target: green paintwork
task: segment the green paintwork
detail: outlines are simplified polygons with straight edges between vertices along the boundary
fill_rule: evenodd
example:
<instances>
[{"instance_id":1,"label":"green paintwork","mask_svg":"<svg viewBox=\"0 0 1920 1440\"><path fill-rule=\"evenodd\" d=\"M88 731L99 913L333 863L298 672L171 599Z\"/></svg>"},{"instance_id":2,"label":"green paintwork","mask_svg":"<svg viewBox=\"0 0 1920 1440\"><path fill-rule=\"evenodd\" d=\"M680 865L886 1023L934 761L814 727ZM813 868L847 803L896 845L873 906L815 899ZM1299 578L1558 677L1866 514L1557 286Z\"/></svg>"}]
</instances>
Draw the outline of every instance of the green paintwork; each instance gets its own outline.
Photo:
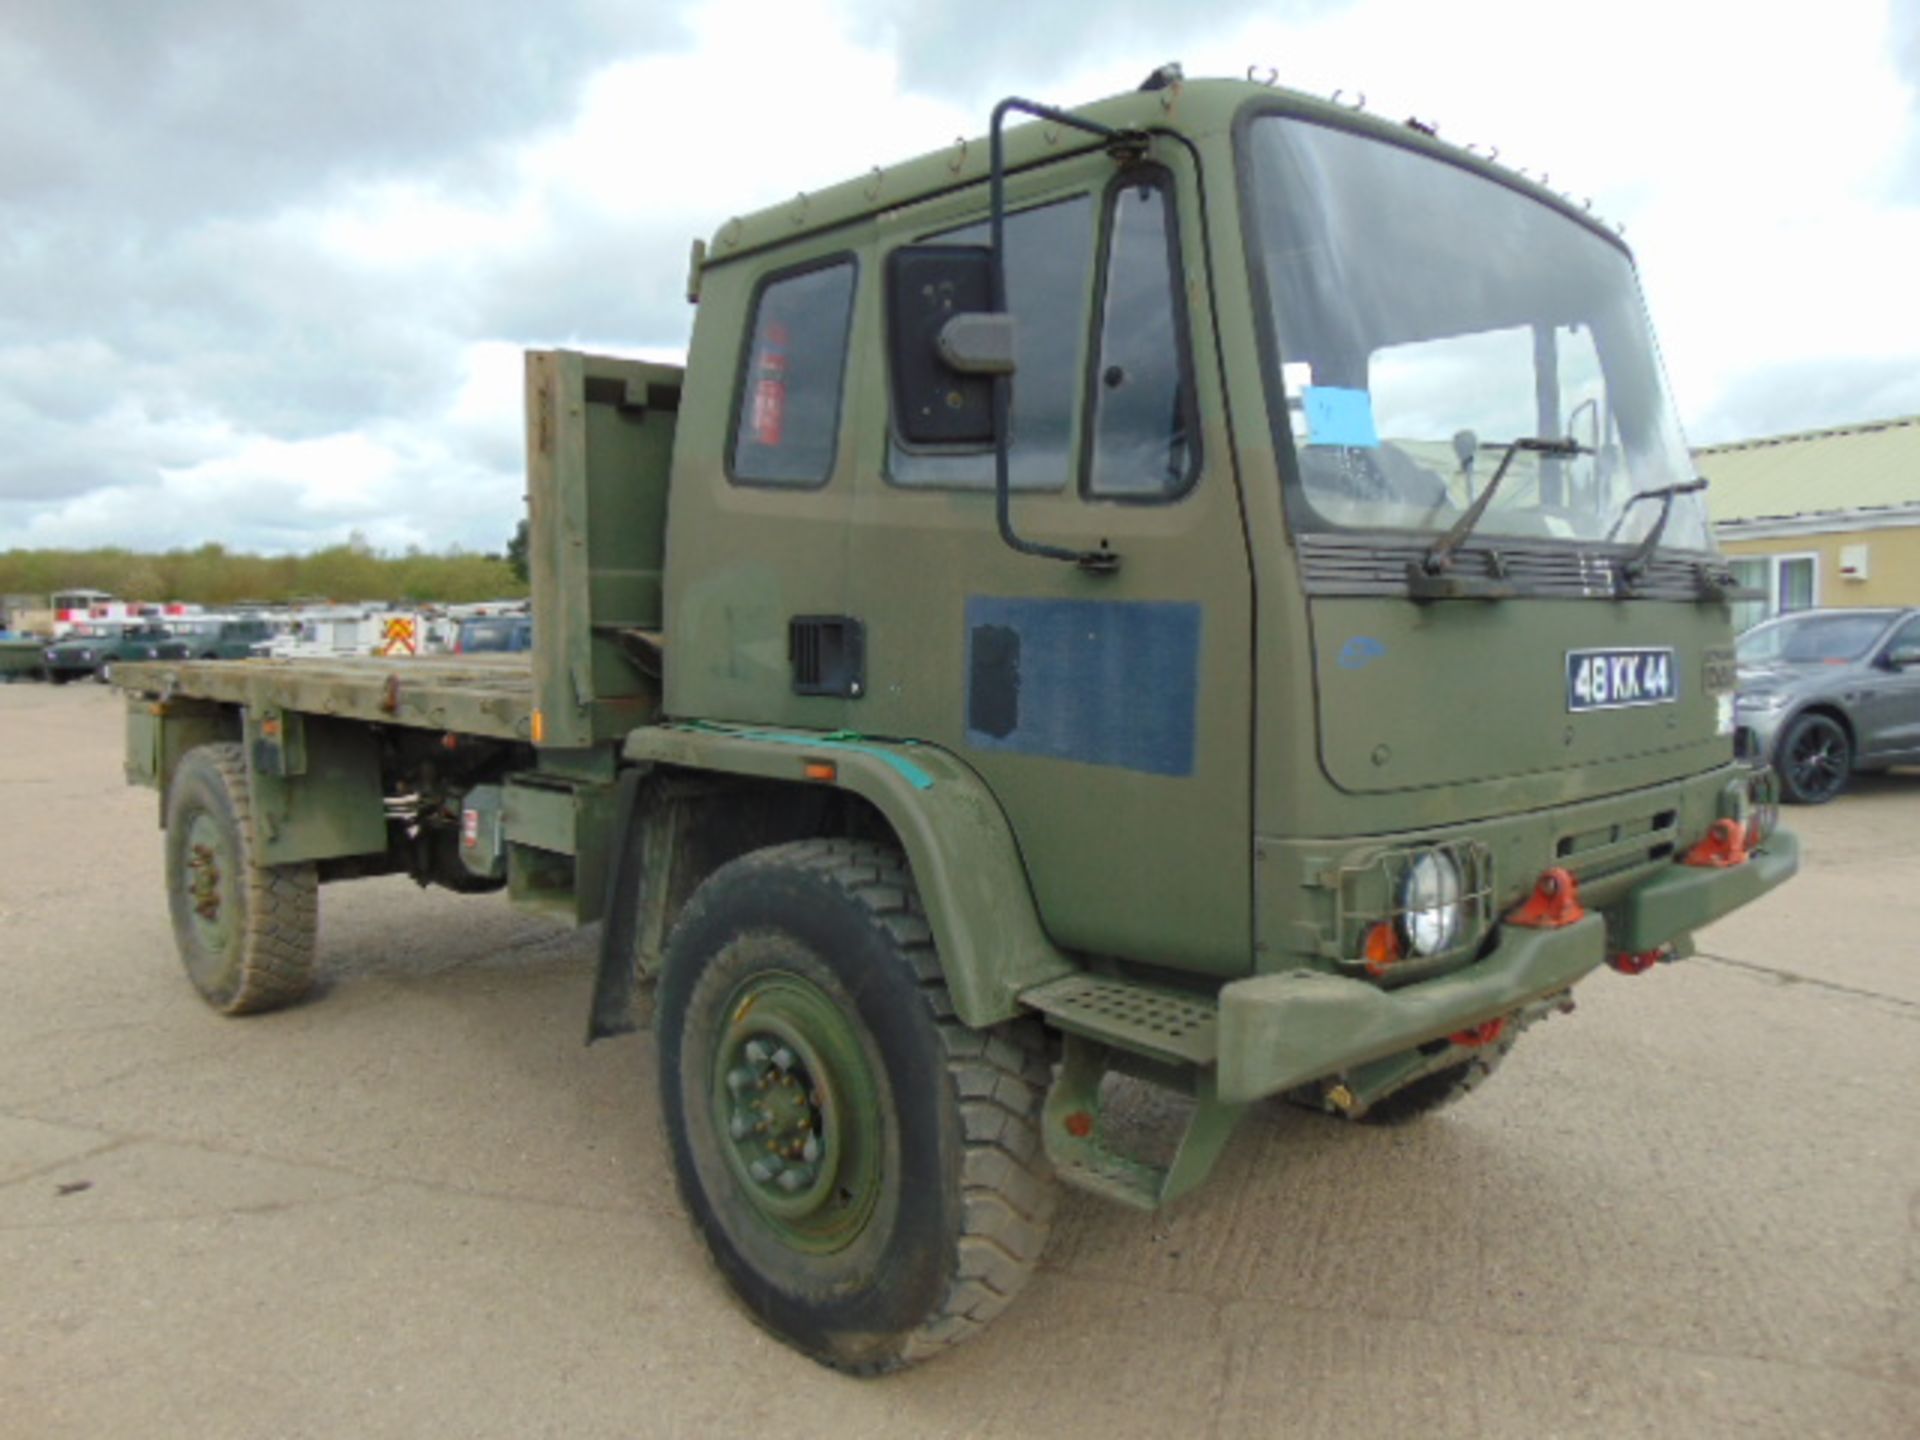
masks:
<instances>
[{"instance_id":1,"label":"green paintwork","mask_svg":"<svg viewBox=\"0 0 1920 1440\"><path fill-rule=\"evenodd\" d=\"M276 865L384 852L387 840L378 737L364 725L308 716L301 730L296 765L279 774L259 764L265 752L276 747L260 745L260 723L269 711L249 711L245 726L257 864Z\"/></svg>"},{"instance_id":2,"label":"green paintwork","mask_svg":"<svg viewBox=\"0 0 1920 1440\"><path fill-rule=\"evenodd\" d=\"M1616 950L1636 954L1655 950L1753 901L1798 872L1800 846L1792 832L1776 831L1746 864L1727 868L1672 866L1627 894L1609 913L1610 942Z\"/></svg>"},{"instance_id":3,"label":"green paintwork","mask_svg":"<svg viewBox=\"0 0 1920 1440\"><path fill-rule=\"evenodd\" d=\"M979 186L916 198L903 197L875 218L795 242L753 264L730 263L724 233L705 272L688 373L733 372L757 279L790 265L852 251L860 265L839 460L824 488L801 490L731 484L723 467L735 411L731 385L688 386L676 448L668 581L669 653L694 658L667 668L666 712L765 726L910 737L964 756L1006 811L1049 934L1063 947L1118 954L1225 977L1245 972L1252 939L1248 876L1251 827L1253 584L1217 352L1203 340L1193 346L1203 469L1191 494L1166 506L1083 500L1066 465L1058 493L1020 494L1014 508L1023 535L1085 549L1104 537L1125 557L1119 573L1104 576L1015 554L997 540L990 493L899 487L884 478L888 417L880 283L890 249L985 215ZM969 746L965 734L966 600L972 595L1057 601L1190 603L1201 608L1194 774L1178 777ZM851 614L866 624L867 678L864 695L851 699L793 695L786 652L786 621L794 614ZM1033 126L1014 147L1059 158L1009 180L1010 206L1078 196L1104 197L1116 170L1106 155L1066 143L1045 147ZM1168 149L1183 254L1208 253L1199 176L1182 150ZM1197 335L1214 324L1211 295L1197 274L1183 295ZM1092 266L1077 302L1088 325L1096 309ZM1126 104L1139 120L1165 116L1151 95Z\"/></svg>"},{"instance_id":4,"label":"green paintwork","mask_svg":"<svg viewBox=\"0 0 1920 1440\"><path fill-rule=\"evenodd\" d=\"M167 790L181 761L192 748L241 738L239 714L215 703L180 697L161 702L130 694L127 703L125 769L127 783L151 786L159 793L156 820L164 828Z\"/></svg>"},{"instance_id":5,"label":"green paintwork","mask_svg":"<svg viewBox=\"0 0 1920 1440\"><path fill-rule=\"evenodd\" d=\"M534 704L542 722L536 739L543 745L583 747L615 738L654 717L658 699L657 683L633 665L623 649L622 632L658 633L661 628L668 468L674 442L682 373L677 367L589 356L562 350L527 354L527 448L534 628Z\"/></svg>"},{"instance_id":6,"label":"green paintwork","mask_svg":"<svg viewBox=\"0 0 1920 1440\"><path fill-rule=\"evenodd\" d=\"M368 657L125 664L115 667L115 683L132 695L182 696L253 709L268 708L503 740L530 740L532 733L532 693L527 655L491 655L393 658Z\"/></svg>"},{"instance_id":7,"label":"green paintwork","mask_svg":"<svg viewBox=\"0 0 1920 1440\"><path fill-rule=\"evenodd\" d=\"M1065 1178L1134 1204L1160 1205L1202 1179L1248 1101L1301 1083L1344 1076L1365 1100L1434 1062L1414 1047L1490 1018L1534 1015L1614 951L1666 945L1784 881L1798 850L1784 834L1736 870L1692 870L1678 863L1718 816L1737 767L1718 719L1730 614L1722 601L1618 597L1599 584L1583 599L1310 596L1282 499L1292 443L1270 416L1242 220L1233 127L1251 108L1274 109L1396 143L1498 180L1596 232L1593 220L1539 187L1406 127L1256 84L1199 81L1086 106L1101 123L1143 130L1172 207L1199 472L1190 491L1167 503L1124 503L1081 493L1089 372L1057 489L1015 494L1015 525L1030 540L1121 555L1111 574L1016 554L998 540L991 493L892 484L884 277L898 248L986 218L986 143L965 143L725 224L694 262L698 307L686 369L547 350L527 357L528 470L536 643L532 658L129 666L128 775L164 786L186 745L248 732L267 859L383 851L376 732L480 751L498 783L508 892L517 904L578 922L600 915L621 769L646 766L649 895L664 895L704 810L662 799L720 776L836 787L872 805L906 850L960 1018L979 1027L1033 1014L1067 1038L1045 1141ZM1198 617L1189 670L1103 678L1109 707L1191 700L1191 766L1131 767L1073 744L1020 750L986 743L970 720L969 601L1079 615L1104 604ZM854 303L831 465L819 486L740 484L728 475L755 295L789 270L851 259ZM1442 843L1485 862L1481 933L1384 981L1366 974L1357 942L1393 900L1346 884L1396 852ZM1089 196L1099 245L1120 163L1073 130L1028 123L1008 132L1010 207ZM1101 1078L1122 1068L1196 1097L1193 1120L1174 1162L1160 1168L1114 1153L1097 1122ZM1678 703L1571 715L1563 688L1568 650L1672 646L1680 678ZM788 625L796 616L851 617L864 626L865 670L857 694L798 694ZM1571 870L1590 915L1561 931L1501 924L1550 865ZM1103 304L1097 263L1057 297L1090 335ZM804 999L766 998L825 1055L841 1042ZM789 1130L819 1118L784 1091L747 1116ZM664 900L636 925L642 977L667 925ZM716 1085L749 1064L750 1025L725 1046ZM750 1180L747 1189L780 1211L779 1182ZM1020 661L1030 679L1051 662L1042 645ZM1342 666L1348 642L1363 640L1371 662Z\"/></svg>"},{"instance_id":8,"label":"green paintwork","mask_svg":"<svg viewBox=\"0 0 1920 1440\"><path fill-rule=\"evenodd\" d=\"M1586 777L1606 765L1636 787L1724 764L1730 743L1715 734L1715 698L1702 683L1705 650L1728 643L1725 611L1691 604L1531 600L1517 602L1413 605L1398 599L1317 599L1311 604L1321 766L1341 792L1364 793L1510 784L1515 778L1573 772ZM1681 683L1680 699L1674 704L1567 714L1563 658L1567 649L1671 645ZM1378 642L1386 653L1362 669L1341 668L1337 660L1348 641L1362 635ZM1541 717L1532 725L1488 724L1489 696L1506 712ZM1342 722L1365 715L1365 726Z\"/></svg>"},{"instance_id":9,"label":"green paintwork","mask_svg":"<svg viewBox=\"0 0 1920 1440\"><path fill-rule=\"evenodd\" d=\"M1490 955L1450 974L1391 991L1362 980L1309 969L1263 975L1228 984L1220 991L1218 1092L1224 1100L1254 1100L1507 1014L1538 998L1566 989L1604 962L1607 940L1604 922L1593 914L1558 930L1504 926Z\"/></svg>"},{"instance_id":10,"label":"green paintwork","mask_svg":"<svg viewBox=\"0 0 1920 1440\"><path fill-rule=\"evenodd\" d=\"M1150 1211L1173 1202L1206 1179L1245 1111L1244 1103L1224 1100L1216 1093L1211 1072L1203 1073L1192 1081L1193 1106L1171 1162L1160 1165L1125 1154L1113 1146L1102 1124L1102 1084L1117 1057L1112 1049L1071 1033L1064 1043L1061 1067L1045 1103L1043 1135L1050 1161L1059 1177L1073 1185L1135 1209Z\"/></svg>"},{"instance_id":11,"label":"green paintwork","mask_svg":"<svg viewBox=\"0 0 1920 1440\"><path fill-rule=\"evenodd\" d=\"M544 770L530 775L510 777L504 791L502 830L507 846L510 893L572 924L586 924L602 916L613 812L613 793L610 785L572 780ZM552 857L564 857L566 864L555 866ZM561 883L557 893L553 885L556 876Z\"/></svg>"},{"instance_id":12,"label":"green paintwork","mask_svg":"<svg viewBox=\"0 0 1920 1440\"><path fill-rule=\"evenodd\" d=\"M857 750L829 744L818 750L763 740L716 725L668 726L637 730L623 749L628 760L803 784L808 760L832 761L837 771L834 783L873 804L900 837L931 926L958 1013L970 1025L988 1025L1017 1015L1021 990L1072 973L1074 964L1049 938L1034 905L1021 856L1000 805L979 775L957 758L932 746L893 746L869 739ZM923 790L881 754L890 752L934 780Z\"/></svg>"}]
</instances>

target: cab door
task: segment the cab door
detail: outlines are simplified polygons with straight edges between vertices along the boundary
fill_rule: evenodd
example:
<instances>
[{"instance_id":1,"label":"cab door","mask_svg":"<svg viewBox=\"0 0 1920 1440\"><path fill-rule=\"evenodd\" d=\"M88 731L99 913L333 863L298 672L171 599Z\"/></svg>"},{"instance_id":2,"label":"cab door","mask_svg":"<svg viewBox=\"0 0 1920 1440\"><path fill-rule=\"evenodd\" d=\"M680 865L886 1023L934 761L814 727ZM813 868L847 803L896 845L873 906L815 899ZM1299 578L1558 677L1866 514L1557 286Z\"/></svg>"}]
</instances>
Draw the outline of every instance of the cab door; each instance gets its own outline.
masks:
<instances>
[{"instance_id":1,"label":"cab door","mask_svg":"<svg viewBox=\"0 0 1920 1440\"><path fill-rule=\"evenodd\" d=\"M1011 176L1006 227L1008 299L1016 327L1011 426L1012 521L1021 537L1081 551L1104 547L1119 557L1108 573L1015 552L997 534L991 452L909 448L892 425L887 368L877 355L865 398L850 547L852 608L867 622L867 693L848 714L856 728L936 742L969 761L988 782L1013 825L1044 922L1057 944L1179 968L1234 975L1250 965L1250 568L1214 357L1196 173L1180 150L1124 169L1100 152ZM896 214L882 231L875 272L899 245L927 242L986 244L986 195L970 192Z\"/></svg>"}]
</instances>

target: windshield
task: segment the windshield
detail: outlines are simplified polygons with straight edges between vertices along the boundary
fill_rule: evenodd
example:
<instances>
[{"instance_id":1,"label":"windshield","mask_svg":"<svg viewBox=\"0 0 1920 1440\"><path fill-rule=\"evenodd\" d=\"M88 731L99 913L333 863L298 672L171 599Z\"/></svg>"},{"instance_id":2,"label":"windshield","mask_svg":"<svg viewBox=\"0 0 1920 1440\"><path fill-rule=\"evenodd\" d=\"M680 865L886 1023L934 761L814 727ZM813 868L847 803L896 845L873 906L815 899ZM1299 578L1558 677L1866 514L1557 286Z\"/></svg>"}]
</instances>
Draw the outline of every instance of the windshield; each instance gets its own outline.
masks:
<instances>
[{"instance_id":1,"label":"windshield","mask_svg":"<svg viewBox=\"0 0 1920 1440\"><path fill-rule=\"evenodd\" d=\"M1888 623L1888 612L1865 612L1854 614L1803 615L1783 619L1754 628L1740 637L1736 644L1737 662L1747 665L1813 663L1843 664L1864 657Z\"/></svg>"},{"instance_id":2,"label":"windshield","mask_svg":"<svg viewBox=\"0 0 1920 1440\"><path fill-rule=\"evenodd\" d=\"M1267 115L1248 128L1254 239L1297 462L1296 523L1307 527L1445 531L1486 486L1511 442L1524 437L1573 440L1579 454L1517 453L1476 534L1631 543L1642 539L1660 517L1659 500L1629 504L1633 494L1693 478L1690 456L1668 395L1630 260L1623 251L1562 213L1484 176L1394 144L1291 118ZM1682 549L1711 549L1705 506L1695 494L1675 497L1660 543Z\"/></svg>"},{"instance_id":3,"label":"windshield","mask_svg":"<svg viewBox=\"0 0 1920 1440\"><path fill-rule=\"evenodd\" d=\"M498 620L465 623L460 627L459 644L466 651L507 650L515 648L522 641L522 631L530 631L530 621L518 620Z\"/></svg>"}]
</instances>

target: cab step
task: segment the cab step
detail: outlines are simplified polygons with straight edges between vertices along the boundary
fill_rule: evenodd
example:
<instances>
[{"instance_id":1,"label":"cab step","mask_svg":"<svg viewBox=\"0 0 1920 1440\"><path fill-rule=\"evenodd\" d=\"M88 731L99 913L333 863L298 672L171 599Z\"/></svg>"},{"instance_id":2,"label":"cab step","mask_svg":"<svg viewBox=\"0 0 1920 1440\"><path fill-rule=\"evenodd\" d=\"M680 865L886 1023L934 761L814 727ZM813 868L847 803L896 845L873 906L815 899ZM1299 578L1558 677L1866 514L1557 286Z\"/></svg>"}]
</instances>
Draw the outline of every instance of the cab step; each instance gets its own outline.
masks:
<instances>
[{"instance_id":1,"label":"cab step","mask_svg":"<svg viewBox=\"0 0 1920 1440\"><path fill-rule=\"evenodd\" d=\"M1134 1208L1150 1211L1166 1205L1201 1182L1211 1170L1245 1107L1217 1100L1214 1083L1217 1006L1208 998L1101 976L1075 974L1022 992L1021 1001L1044 1015L1064 1036L1063 1058L1044 1105L1043 1137L1050 1161L1061 1181ZM1129 1155L1110 1142L1102 1114L1102 1086L1107 1075L1115 1070L1117 1052L1145 1057L1183 1077L1195 1103L1171 1163L1161 1165Z\"/></svg>"},{"instance_id":2,"label":"cab step","mask_svg":"<svg viewBox=\"0 0 1920 1440\"><path fill-rule=\"evenodd\" d=\"M1103 976L1079 974L1048 982L1020 993L1021 1002L1042 1012L1063 1031L1169 1063L1211 1066L1217 1057L1217 1006L1211 999Z\"/></svg>"}]
</instances>

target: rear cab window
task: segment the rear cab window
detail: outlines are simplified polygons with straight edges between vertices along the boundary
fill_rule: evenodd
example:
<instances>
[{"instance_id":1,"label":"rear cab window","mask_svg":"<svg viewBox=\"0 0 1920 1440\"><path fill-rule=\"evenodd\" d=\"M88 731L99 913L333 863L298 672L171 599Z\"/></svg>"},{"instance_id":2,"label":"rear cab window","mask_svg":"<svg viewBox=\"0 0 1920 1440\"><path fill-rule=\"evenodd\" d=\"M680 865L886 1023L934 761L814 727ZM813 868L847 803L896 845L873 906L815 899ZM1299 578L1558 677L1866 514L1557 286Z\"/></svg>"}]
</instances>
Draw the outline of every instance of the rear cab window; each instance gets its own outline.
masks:
<instances>
[{"instance_id":1,"label":"rear cab window","mask_svg":"<svg viewBox=\"0 0 1920 1440\"><path fill-rule=\"evenodd\" d=\"M737 384L736 415L728 468L730 478L739 483L808 487L824 484L834 468L857 269L851 257L839 257L800 271L776 275L763 282L754 301L750 334Z\"/></svg>"}]
</instances>

